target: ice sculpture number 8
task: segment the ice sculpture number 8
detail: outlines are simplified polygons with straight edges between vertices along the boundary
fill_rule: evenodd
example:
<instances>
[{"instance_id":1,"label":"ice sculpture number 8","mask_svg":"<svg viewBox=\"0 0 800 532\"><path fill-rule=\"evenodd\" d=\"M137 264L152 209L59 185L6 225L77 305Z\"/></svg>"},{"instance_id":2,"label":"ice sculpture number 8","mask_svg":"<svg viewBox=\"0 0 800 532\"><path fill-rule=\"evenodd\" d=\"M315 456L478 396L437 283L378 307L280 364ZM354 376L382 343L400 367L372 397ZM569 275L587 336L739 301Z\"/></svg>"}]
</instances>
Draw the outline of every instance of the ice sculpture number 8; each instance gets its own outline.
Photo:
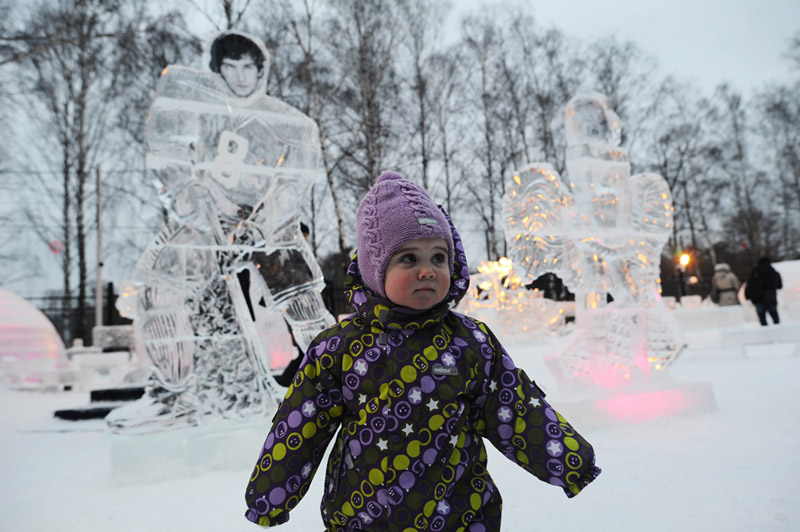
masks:
<instances>
[{"instance_id":1,"label":"ice sculpture number 8","mask_svg":"<svg viewBox=\"0 0 800 532\"><path fill-rule=\"evenodd\" d=\"M146 124L147 163L168 214L167 225L146 250L132 273L132 280L116 306L133 318L139 348L154 366L145 397L131 405L112 411L106 421L116 431L146 432L202 423L210 419L269 414L282 393L269 373L269 346L259 334L266 320L275 320L276 311L282 312L301 350L323 329L335 321L323 305L320 293L324 284L320 269L299 230L299 210L320 170L320 147L316 123L294 108L264 93L269 58L262 41L241 33L226 32L214 38L206 55L209 72L173 65L164 70Z\"/></svg>"}]
</instances>

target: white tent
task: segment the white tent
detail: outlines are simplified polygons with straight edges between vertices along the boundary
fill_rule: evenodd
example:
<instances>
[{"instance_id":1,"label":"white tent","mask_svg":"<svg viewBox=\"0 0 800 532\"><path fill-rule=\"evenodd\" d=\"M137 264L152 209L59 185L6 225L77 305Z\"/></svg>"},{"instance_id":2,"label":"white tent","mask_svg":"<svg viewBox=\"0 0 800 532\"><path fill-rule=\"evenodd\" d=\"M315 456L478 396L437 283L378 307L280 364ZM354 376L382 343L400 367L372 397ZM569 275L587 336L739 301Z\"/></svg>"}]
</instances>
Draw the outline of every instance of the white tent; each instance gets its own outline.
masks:
<instances>
[{"instance_id":1,"label":"white tent","mask_svg":"<svg viewBox=\"0 0 800 532\"><path fill-rule=\"evenodd\" d=\"M67 359L63 342L50 320L32 304L20 296L0 288L0 373L23 371L55 369L64 365Z\"/></svg>"}]
</instances>

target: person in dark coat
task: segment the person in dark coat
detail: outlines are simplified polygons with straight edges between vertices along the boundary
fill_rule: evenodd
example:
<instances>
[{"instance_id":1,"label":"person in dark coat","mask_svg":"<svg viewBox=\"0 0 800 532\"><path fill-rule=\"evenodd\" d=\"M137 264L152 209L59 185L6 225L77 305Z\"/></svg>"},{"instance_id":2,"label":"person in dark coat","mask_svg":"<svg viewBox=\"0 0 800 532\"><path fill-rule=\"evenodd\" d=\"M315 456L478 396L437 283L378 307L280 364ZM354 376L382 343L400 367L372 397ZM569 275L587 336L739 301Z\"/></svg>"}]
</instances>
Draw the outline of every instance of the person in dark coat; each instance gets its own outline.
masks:
<instances>
[{"instance_id":1,"label":"person in dark coat","mask_svg":"<svg viewBox=\"0 0 800 532\"><path fill-rule=\"evenodd\" d=\"M782 280L780 274L773 268L769 257L762 257L749 275L746 282L745 293L745 297L754 303L762 327L767 325L766 315L769 314L774 324L778 324L780 321L777 308L777 290L782 289Z\"/></svg>"},{"instance_id":2,"label":"person in dark coat","mask_svg":"<svg viewBox=\"0 0 800 532\"><path fill-rule=\"evenodd\" d=\"M435 204L423 189L392 171L382 175L358 208L358 251L349 267L344 289L355 312L319 335L312 343L276 415L246 489L247 519L267 528L288 521L290 512L306 493L331 441L336 438L328 460L321 511L326 532L500 531L502 498L488 470L484 438L530 474L574 497L600 474L593 447L548 403L542 390L516 365L487 325L451 310L469 289L469 271L460 237L445 211Z\"/></svg>"}]
</instances>

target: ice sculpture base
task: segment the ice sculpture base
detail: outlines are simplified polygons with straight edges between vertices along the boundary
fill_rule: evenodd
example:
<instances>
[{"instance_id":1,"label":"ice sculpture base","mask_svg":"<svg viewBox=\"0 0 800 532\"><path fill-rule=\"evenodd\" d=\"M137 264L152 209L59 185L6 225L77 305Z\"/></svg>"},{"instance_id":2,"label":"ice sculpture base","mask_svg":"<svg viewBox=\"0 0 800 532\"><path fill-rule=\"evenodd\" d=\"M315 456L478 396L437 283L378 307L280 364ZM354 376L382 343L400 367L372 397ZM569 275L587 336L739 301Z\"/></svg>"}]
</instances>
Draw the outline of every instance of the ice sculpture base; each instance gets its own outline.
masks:
<instances>
[{"instance_id":1,"label":"ice sculpture base","mask_svg":"<svg viewBox=\"0 0 800 532\"><path fill-rule=\"evenodd\" d=\"M710 412L716 410L716 403L711 382L706 381L684 382L665 377L628 386L624 388L608 389L595 388L577 391L573 388L552 390L548 395L561 414L577 426L586 429L622 424L639 423L661 418L679 417Z\"/></svg>"},{"instance_id":2,"label":"ice sculpture base","mask_svg":"<svg viewBox=\"0 0 800 532\"><path fill-rule=\"evenodd\" d=\"M744 325L746 319L745 312L742 306L737 305L723 307L713 306L688 309L682 308L672 311L682 331L701 330L738 326L740 327Z\"/></svg>"},{"instance_id":3,"label":"ice sculpture base","mask_svg":"<svg viewBox=\"0 0 800 532\"><path fill-rule=\"evenodd\" d=\"M757 322L737 326L705 330L689 331L688 338L690 349L687 353L688 357L698 359L721 358L746 358L750 359L783 358L794 356L800 356L800 329L792 322L782 322L778 325L760 326Z\"/></svg>"},{"instance_id":4,"label":"ice sculpture base","mask_svg":"<svg viewBox=\"0 0 800 532\"><path fill-rule=\"evenodd\" d=\"M270 419L266 417L247 422L218 422L199 427L166 430L162 432L134 435L111 434L111 472L113 481L120 484L156 482L196 476L212 470L249 470L253 466L270 427Z\"/></svg>"}]
</instances>

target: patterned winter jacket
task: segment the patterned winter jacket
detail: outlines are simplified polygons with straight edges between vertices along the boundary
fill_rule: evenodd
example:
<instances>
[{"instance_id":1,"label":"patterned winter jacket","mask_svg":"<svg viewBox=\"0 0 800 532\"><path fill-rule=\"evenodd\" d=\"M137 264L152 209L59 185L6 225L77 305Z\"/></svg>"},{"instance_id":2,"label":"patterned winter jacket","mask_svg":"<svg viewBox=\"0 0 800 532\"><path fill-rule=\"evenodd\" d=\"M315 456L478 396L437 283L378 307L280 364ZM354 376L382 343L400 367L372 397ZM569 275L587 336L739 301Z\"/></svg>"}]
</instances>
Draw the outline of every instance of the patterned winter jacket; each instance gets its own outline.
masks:
<instances>
[{"instance_id":1,"label":"patterned winter jacket","mask_svg":"<svg viewBox=\"0 0 800 532\"><path fill-rule=\"evenodd\" d=\"M267 527L288 521L288 513L307 492L328 444L341 426L328 461L321 512L327 531L368 530L386 532L467 530L500 531L501 496L488 472L484 437L512 461L542 480L561 487L571 498L599 474L591 445L545 401L543 392L515 365L492 332L482 323L449 310L468 289L468 269L461 241L453 227L456 256L451 288L445 301L428 311L415 311L379 298L363 286L355 258L349 268L345 289L356 313L320 334L311 345L273 421L246 491L247 519Z\"/></svg>"}]
</instances>

